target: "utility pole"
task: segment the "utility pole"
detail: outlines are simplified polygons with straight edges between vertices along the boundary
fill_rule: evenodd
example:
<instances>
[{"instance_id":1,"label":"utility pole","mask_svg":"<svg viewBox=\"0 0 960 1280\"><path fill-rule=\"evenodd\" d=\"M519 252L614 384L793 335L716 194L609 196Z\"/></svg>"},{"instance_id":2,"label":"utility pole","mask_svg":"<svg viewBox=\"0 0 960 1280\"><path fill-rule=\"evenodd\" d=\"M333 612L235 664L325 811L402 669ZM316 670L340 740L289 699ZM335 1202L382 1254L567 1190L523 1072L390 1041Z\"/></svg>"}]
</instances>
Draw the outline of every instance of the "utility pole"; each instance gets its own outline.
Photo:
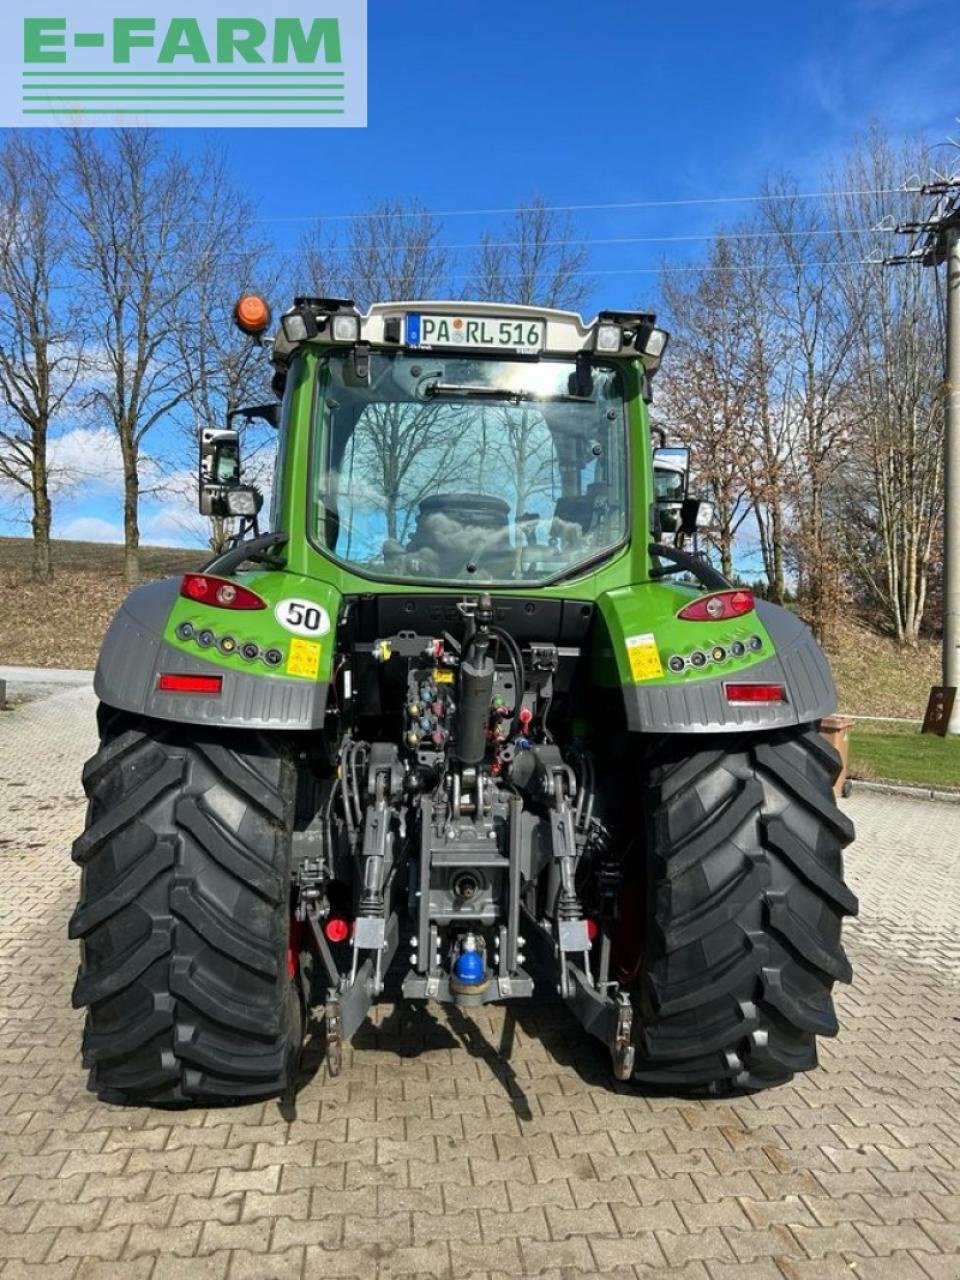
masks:
<instances>
[{"instance_id":1,"label":"utility pole","mask_svg":"<svg viewBox=\"0 0 960 1280\"><path fill-rule=\"evenodd\" d=\"M944 451L944 536L942 686L957 691L945 733L960 735L960 178L952 176L923 186L920 192L938 197L937 205L931 217L922 222L897 225L896 231L915 235L909 253L884 259L888 265L915 263L936 269L946 263L946 381Z\"/></svg>"},{"instance_id":2,"label":"utility pole","mask_svg":"<svg viewBox=\"0 0 960 1280\"><path fill-rule=\"evenodd\" d=\"M944 249L947 267L946 346L945 459L944 574L943 601L943 685L960 690L960 210L946 230ZM947 734L960 734L960 695L955 700L947 730Z\"/></svg>"}]
</instances>

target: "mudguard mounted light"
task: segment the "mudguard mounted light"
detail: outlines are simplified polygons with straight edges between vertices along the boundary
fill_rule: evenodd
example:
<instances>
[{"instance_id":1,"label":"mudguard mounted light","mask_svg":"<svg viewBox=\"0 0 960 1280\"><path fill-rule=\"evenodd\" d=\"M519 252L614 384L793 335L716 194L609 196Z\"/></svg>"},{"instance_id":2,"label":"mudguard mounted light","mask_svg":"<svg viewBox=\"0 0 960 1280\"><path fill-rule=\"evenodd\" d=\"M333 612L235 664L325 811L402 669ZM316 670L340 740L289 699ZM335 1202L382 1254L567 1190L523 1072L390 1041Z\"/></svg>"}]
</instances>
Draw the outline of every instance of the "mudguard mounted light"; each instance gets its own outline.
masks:
<instances>
[{"instance_id":1,"label":"mudguard mounted light","mask_svg":"<svg viewBox=\"0 0 960 1280\"><path fill-rule=\"evenodd\" d=\"M755 607L755 600L752 592L745 590L723 591L700 597L680 610L676 616L680 619L691 621L718 621L738 617L751 612Z\"/></svg>"},{"instance_id":2,"label":"mudguard mounted light","mask_svg":"<svg viewBox=\"0 0 960 1280\"><path fill-rule=\"evenodd\" d=\"M266 300L259 294L252 293L241 295L234 308L234 321L239 329L250 336L259 337L268 329L271 319L271 309Z\"/></svg>"},{"instance_id":3,"label":"mudguard mounted light","mask_svg":"<svg viewBox=\"0 0 960 1280\"><path fill-rule=\"evenodd\" d=\"M181 584L180 595L195 602L222 608L237 610L257 610L266 608L266 603L260 596L242 585L231 580L207 574L186 573Z\"/></svg>"},{"instance_id":4,"label":"mudguard mounted light","mask_svg":"<svg viewBox=\"0 0 960 1280\"><path fill-rule=\"evenodd\" d=\"M194 675L175 673L163 673L158 676L157 687L158 692L219 696L222 691L222 676Z\"/></svg>"},{"instance_id":5,"label":"mudguard mounted light","mask_svg":"<svg viewBox=\"0 0 960 1280\"><path fill-rule=\"evenodd\" d=\"M726 701L732 705L745 705L774 704L787 702L784 687L778 684L756 683L725 683L724 688Z\"/></svg>"}]
</instances>

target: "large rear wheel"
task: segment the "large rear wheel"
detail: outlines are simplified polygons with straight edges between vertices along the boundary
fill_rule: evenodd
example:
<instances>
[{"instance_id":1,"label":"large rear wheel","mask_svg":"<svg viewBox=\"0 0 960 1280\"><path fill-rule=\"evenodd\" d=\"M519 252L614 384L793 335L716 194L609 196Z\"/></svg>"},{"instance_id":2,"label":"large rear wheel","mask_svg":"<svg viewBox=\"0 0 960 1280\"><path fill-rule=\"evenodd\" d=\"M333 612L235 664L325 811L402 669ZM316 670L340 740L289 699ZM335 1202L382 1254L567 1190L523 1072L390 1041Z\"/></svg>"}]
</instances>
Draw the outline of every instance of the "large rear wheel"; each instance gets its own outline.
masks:
<instances>
[{"instance_id":1,"label":"large rear wheel","mask_svg":"<svg viewBox=\"0 0 960 1280\"><path fill-rule=\"evenodd\" d=\"M841 918L857 912L857 900L843 880L842 849L853 837L853 826L836 805L831 788L839 770L839 757L812 726L777 733L668 740L655 755L645 794L645 833L648 854L644 954L636 1003L639 1022L635 1080L672 1089L718 1092L767 1087L817 1065L816 1037L836 1035L837 1025L831 993L834 981L850 981L851 969L841 945Z\"/></svg>"},{"instance_id":2,"label":"large rear wheel","mask_svg":"<svg viewBox=\"0 0 960 1280\"><path fill-rule=\"evenodd\" d=\"M302 1010L297 976L288 959L290 927L290 874L296 768L282 741L257 732L225 733L152 721L101 708L101 747L84 769L83 782L89 801L87 828L74 844L73 858L82 868L81 898L70 924L70 936L81 940L81 964L73 995L74 1005L87 1007L83 1057L98 1090L142 1104L240 1098L281 1092L294 1078L302 1036Z\"/></svg>"}]
</instances>

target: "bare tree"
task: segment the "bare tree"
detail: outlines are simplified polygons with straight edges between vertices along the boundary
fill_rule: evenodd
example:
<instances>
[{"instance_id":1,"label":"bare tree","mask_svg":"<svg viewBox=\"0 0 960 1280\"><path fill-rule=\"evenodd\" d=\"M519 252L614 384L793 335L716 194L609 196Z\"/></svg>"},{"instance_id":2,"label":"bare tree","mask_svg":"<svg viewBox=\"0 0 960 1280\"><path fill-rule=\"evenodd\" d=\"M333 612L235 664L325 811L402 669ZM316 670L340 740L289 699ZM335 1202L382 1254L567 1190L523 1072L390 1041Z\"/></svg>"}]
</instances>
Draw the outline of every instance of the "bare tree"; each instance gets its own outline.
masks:
<instances>
[{"instance_id":1,"label":"bare tree","mask_svg":"<svg viewBox=\"0 0 960 1280\"><path fill-rule=\"evenodd\" d=\"M103 142L95 131L77 129L65 135L71 164L70 208L78 228L75 264L93 332L91 409L104 415L116 434L122 459L124 492L125 577L133 584L139 577L139 507L143 445L146 435L184 400L189 388L183 377L175 337L182 299L210 256L220 252L213 229L197 219L194 211L203 207L204 176L175 153L163 149L156 132L149 130L117 130Z\"/></svg>"},{"instance_id":2,"label":"bare tree","mask_svg":"<svg viewBox=\"0 0 960 1280\"><path fill-rule=\"evenodd\" d=\"M732 575L734 540L753 509L751 478L752 445L749 436L750 407L756 396L755 369L750 366L750 320L742 288L743 282L730 241L722 235L712 244L704 271L689 275L664 273L662 290L675 340L659 391L659 409L673 436L690 447L695 474L710 492L716 508L717 530L711 538L719 551L722 573Z\"/></svg>"},{"instance_id":3,"label":"bare tree","mask_svg":"<svg viewBox=\"0 0 960 1280\"><path fill-rule=\"evenodd\" d=\"M483 234L467 295L480 299L554 308L581 309L593 286L585 272L588 259L587 247L579 240L570 216L550 209L538 195L529 203L518 207L511 221L503 225L497 234Z\"/></svg>"},{"instance_id":4,"label":"bare tree","mask_svg":"<svg viewBox=\"0 0 960 1280\"><path fill-rule=\"evenodd\" d=\"M436 298L448 289L449 254L441 242L442 227L438 220L417 201L385 200L351 221L345 242L329 236L320 223L301 240L297 270L303 292L350 297L364 310L377 301Z\"/></svg>"},{"instance_id":5,"label":"bare tree","mask_svg":"<svg viewBox=\"0 0 960 1280\"><path fill-rule=\"evenodd\" d=\"M776 248L770 241L749 234L756 222L743 224L749 235L733 244L732 253L737 265L738 297L742 310L744 347L741 358L745 374L744 435L749 453L747 476L769 599L782 604L786 597L786 533L789 515L788 477L792 466L795 436L789 376L784 374L789 341L770 304L771 278L776 262Z\"/></svg>"},{"instance_id":6,"label":"bare tree","mask_svg":"<svg viewBox=\"0 0 960 1280\"><path fill-rule=\"evenodd\" d=\"M23 491L30 504L33 545L32 576L40 582L49 581L52 510L48 445L51 429L74 391L83 359L83 335L75 299L64 302L64 251L71 230L54 194L59 174L49 147L39 137L11 131L0 150L0 400L7 411L0 429L0 475Z\"/></svg>"},{"instance_id":7,"label":"bare tree","mask_svg":"<svg viewBox=\"0 0 960 1280\"><path fill-rule=\"evenodd\" d=\"M839 284L857 318L850 361L854 395L862 411L862 424L841 477L843 489L837 506L847 554L871 604L884 610L899 641L916 645L926 606L930 573L937 550L943 506L943 447L942 324L936 298L934 273L913 266L892 272L875 261L883 250L876 229L887 211L884 192L900 186L906 175L923 170L926 160L923 142L912 142L897 151L875 127L853 152L834 187L848 193L834 199L834 225L846 229L836 255L843 264ZM918 200L901 208L903 218L922 221L925 210Z\"/></svg>"},{"instance_id":8,"label":"bare tree","mask_svg":"<svg viewBox=\"0 0 960 1280\"><path fill-rule=\"evenodd\" d=\"M830 478L843 463L852 437L864 412L851 393L850 358L863 299L844 296L838 285L836 266L823 253L825 224L821 213L809 203L798 200L791 182L780 180L768 185L760 223L770 232L779 261L770 279L768 306L783 332L783 359L778 388L785 410L793 416L795 433L789 499L797 528L792 542L799 587L808 607L812 626L819 639L825 640L838 608L839 569L836 532L825 515Z\"/></svg>"},{"instance_id":9,"label":"bare tree","mask_svg":"<svg viewBox=\"0 0 960 1280\"><path fill-rule=\"evenodd\" d=\"M182 438L189 442L191 465L203 427L226 424L227 414L245 405L271 401L270 366L261 349L234 326L232 313L238 296L253 289L269 298L276 296L280 274L271 259L271 247L251 232L255 210L232 185L221 155L211 154L204 159L205 188L192 216L201 221L211 242L224 246L224 252L204 254L178 304L178 319L172 334L179 360L185 395L175 413ZM240 418L233 421L241 429L246 477L256 483L265 481L275 450L276 437L273 429L258 420L247 424ZM222 550L233 529L234 520L211 516L208 524L209 544L214 553ZM173 479L174 495L183 498L181 477L175 469Z\"/></svg>"}]
</instances>

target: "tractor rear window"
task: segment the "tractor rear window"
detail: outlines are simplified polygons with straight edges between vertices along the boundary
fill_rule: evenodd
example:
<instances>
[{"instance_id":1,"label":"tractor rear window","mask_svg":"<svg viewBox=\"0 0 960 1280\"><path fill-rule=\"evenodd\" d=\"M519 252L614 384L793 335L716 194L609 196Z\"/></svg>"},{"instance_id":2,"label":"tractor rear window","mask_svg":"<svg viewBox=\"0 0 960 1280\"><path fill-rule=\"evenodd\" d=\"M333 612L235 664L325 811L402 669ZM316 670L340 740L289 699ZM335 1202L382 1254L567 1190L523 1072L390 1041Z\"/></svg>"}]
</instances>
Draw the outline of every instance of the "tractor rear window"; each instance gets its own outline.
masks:
<instances>
[{"instance_id":1,"label":"tractor rear window","mask_svg":"<svg viewBox=\"0 0 960 1280\"><path fill-rule=\"evenodd\" d=\"M321 432L316 481L315 536L320 546L365 575L411 581L494 583L541 582L570 572L621 544L627 533L626 431L620 374L614 367L594 367L588 385L579 379L573 361L466 358L455 356L371 354L369 384L358 376L352 352L328 356L328 377L320 400Z\"/></svg>"}]
</instances>

